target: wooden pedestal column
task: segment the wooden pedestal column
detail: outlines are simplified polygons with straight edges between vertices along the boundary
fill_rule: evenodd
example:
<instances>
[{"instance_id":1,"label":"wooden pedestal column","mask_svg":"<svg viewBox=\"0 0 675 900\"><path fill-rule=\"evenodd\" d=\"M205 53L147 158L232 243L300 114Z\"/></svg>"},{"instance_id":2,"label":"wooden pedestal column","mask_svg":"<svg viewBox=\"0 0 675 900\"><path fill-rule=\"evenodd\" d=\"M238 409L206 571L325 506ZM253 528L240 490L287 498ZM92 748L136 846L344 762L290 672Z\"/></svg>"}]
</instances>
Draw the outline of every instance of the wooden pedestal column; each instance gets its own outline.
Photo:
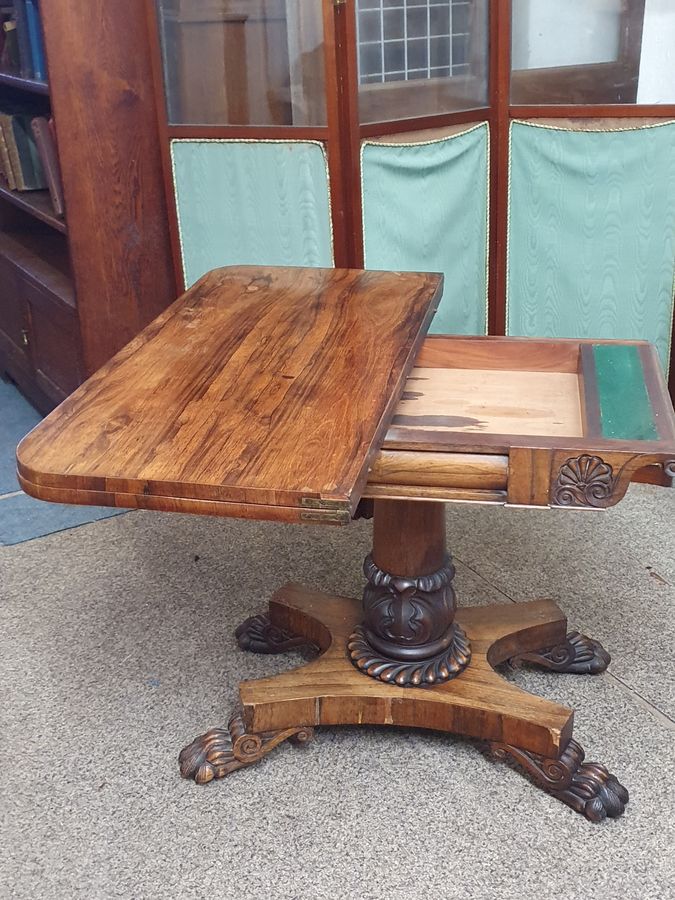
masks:
<instances>
[{"instance_id":1,"label":"wooden pedestal column","mask_svg":"<svg viewBox=\"0 0 675 900\"><path fill-rule=\"evenodd\" d=\"M374 504L374 551L365 559L364 570L367 582L363 597L364 622L355 629L348 642L349 654L355 666L371 677L401 686L420 686L441 683L456 677L466 666L471 658L469 643L463 630L455 623L456 599L452 584L455 571L446 548L444 504L430 502L381 500Z\"/></svg>"}]
</instances>

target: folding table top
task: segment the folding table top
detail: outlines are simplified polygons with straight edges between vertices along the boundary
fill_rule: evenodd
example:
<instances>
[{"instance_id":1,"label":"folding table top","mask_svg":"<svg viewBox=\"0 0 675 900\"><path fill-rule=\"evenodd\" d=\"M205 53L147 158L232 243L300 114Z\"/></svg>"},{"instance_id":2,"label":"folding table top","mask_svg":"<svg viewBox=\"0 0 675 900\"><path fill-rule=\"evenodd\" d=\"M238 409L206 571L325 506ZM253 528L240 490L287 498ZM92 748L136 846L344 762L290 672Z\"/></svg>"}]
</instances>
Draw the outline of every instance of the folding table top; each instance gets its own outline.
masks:
<instances>
[{"instance_id":1,"label":"folding table top","mask_svg":"<svg viewBox=\"0 0 675 900\"><path fill-rule=\"evenodd\" d=\"M366 482L369 462L377 451L442 293L441 275L330 269L231 267L208 273L42 422L22 442L17 451L19 477L26 492L42 499L135 507L139 494L163 500L156 508L206 512L217 503L217 514L292 521L350 520Z\"/></svg>"}]
</instances>

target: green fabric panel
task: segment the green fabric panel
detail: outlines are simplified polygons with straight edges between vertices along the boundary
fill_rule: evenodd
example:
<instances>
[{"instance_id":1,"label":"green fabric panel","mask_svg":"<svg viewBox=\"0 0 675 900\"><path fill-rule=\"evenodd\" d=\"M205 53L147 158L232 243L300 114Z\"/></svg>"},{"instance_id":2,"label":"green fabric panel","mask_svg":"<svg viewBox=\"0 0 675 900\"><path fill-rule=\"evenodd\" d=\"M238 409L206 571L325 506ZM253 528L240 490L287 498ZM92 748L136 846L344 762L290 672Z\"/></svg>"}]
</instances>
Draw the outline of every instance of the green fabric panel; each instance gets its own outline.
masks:
<instances>
[{"instance_id":1,"label":"green fabric panel","mask_svg":"<svg viewBox=\"0 0 675 900\"><path fill-rule=\"evenodd\" d=\"M662 364L667 368L672 328L675 245L675 124L612 132L582 132L513 123L511 133L509 212L508 334L523 336L647 339L657 345Z\"/></svg>"},{"instance_id":2,"label":"green fabric panel","mask_svg":"<svg viewBox=\"0 0 675 900\"><path fill-rule=\"evenodd\" d=\"M216 267L239 264L333 267L333 259L328 180L324 152L319 144L308 142L279 142L208 140L173 140L171 146L185 280L188 287L206 272Z\"/></svg>"},{"instance_id":3,"label":"green fabric panel","mask_svg":"<svg viewBox=\"0 0 675 900\"><path fill-rule=\"evenodd\" d=\"M602 435L607 438L618 439L658 440L658 434L650 401L644 379L642 363L637 347L617 345L593 345L599 403Z\"/></svg>"},{"instance_id":4,"label":"green fabric panel","mask_svg":"<svg viewBox=\"0 0 675 900\"><path fill-rule=\"evenodd\" d=\"M362 150L362 182L365 260L368 269L443 272L445 276L444 295L429 331L438 333L486 334L487 291L488 127L483 123L469 131L438 141L415 145L364 143Z\"/></svg>"}]
</instances>

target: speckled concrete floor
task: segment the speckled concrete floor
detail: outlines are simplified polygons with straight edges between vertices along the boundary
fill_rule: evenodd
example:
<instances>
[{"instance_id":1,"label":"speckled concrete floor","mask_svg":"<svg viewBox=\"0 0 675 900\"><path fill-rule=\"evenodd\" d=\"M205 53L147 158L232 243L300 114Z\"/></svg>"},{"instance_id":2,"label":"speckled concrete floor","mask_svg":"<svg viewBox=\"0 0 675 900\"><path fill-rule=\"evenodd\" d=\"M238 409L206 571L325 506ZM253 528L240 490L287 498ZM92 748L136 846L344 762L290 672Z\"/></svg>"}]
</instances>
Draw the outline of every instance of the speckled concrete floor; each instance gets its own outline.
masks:
<instances>
[{"instance_id":1,"label":"speckled concrete floor","mask_svg":"<svg viewBox=\"0 0 675 900\"><path fill-rule=\"evenodd\" d=\"M203 789L179 779L176 764L177 749L202 730L227 718L238 681L294 666L298 657L259 657L237 651L232 632L242 618L263 608L270 591L290 579L342 593L361 592L360 563L370 544L370 524L361 521L346 529L298 527L134 512L0 550L0 817L0 898L251 898L383 900L443 898L672 898L675 860L674 728L675 491L633 485L624 503L605 513L542 512L459 506L449 512L449 532L458 567L457 585L463 604L509 602L551 595L568 612L571 625L599 637L615 657L609 672L596 678L518 671L517 683L576 708L575 735L591 757L606 763L630 789L632 799L623 818L593 826L504 765L487 760L476 744L452 736L381 729L323 729L308 747L281 746L260 764Z\"/></svg>"}]
</instances>

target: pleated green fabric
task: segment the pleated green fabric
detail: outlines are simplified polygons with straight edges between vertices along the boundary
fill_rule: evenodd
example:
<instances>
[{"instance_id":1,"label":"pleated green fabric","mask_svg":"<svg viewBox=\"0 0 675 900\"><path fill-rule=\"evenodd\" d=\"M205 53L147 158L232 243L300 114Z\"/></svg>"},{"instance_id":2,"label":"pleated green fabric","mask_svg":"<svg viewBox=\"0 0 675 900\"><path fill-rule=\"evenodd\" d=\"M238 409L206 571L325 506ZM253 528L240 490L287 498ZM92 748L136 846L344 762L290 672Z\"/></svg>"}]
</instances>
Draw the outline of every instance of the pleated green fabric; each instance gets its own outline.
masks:
<instances>
[{"instance_id":1,"label":"pleated green fabric","mask_svg":"<svg viewBox=\"0 0 675 900\"><path fill-rule=\"evenodd\" d=\"M642 339L655 343L665 369L669 356L672 328L675 263L675 123L616 131L580 131L514 122L511 129L510 184L509 199L508 334L523 336Z\"/></svg>"},{"instance_id":2,"label":"pleated green fabric","mask_svg":"<svg viewBox=\"0 0 675 900\"><path fill-rule=\"evenodd\" d=\"M311 142L199 140L172 140L171 148L184 273L188 287L206 272L218 266L243 264L332 267L333 261L329 190L325 155L321 145Z\"/></svg>"},{"instance_id":3,"label":"pleated green fabric","mask_svg":"<svg viewBox=\"0 0 675 900\"><path fill-rule=\"evenodd\" d=\"M438 333L485 334L487 321L488 174L489 139L487 122L464 132L438 141L408 145L364 142L362 149L362 180L365 262L367 268L406 271L436 271L445 274L444 295L429 331Z\"/></svg>"}]
</instances>

